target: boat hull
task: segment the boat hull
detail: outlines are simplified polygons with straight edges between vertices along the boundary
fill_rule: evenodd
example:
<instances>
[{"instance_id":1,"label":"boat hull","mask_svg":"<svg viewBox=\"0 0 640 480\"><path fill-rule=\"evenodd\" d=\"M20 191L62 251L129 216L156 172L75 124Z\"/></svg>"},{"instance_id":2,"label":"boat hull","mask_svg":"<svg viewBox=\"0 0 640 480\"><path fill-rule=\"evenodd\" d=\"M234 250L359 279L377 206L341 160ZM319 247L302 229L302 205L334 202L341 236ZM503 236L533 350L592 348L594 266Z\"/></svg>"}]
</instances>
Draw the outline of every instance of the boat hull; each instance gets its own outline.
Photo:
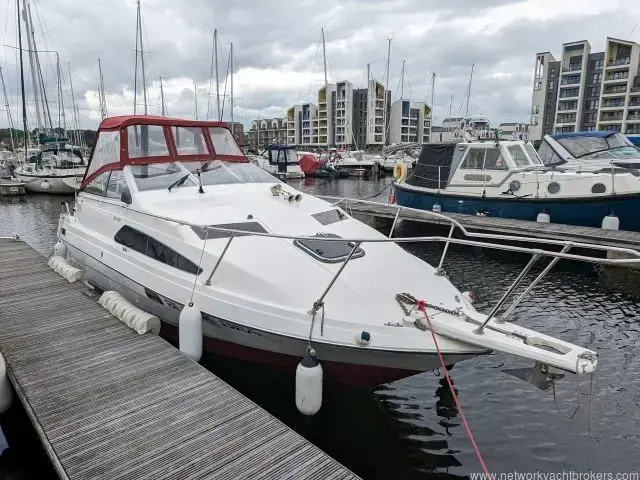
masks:
<instances>
[{"instance_id":1,"label":"boat hull","mask_svg":"<svg viewBox=\"0 0 640 480\"><path fill-rule=\"evenodd\" d=\"M440 204L443 212L459 213L473 215L484 212L487 216L536 221L537 215L544 210L550 215L551 222L557 223L601 228L603 218L613 212L620 220L620 229L627 230L640 231L640 194L585 198L551 200L547 198L512 198L503 199L462 196L456 196L416 189L400 184L395 184L397 205L424 210L432 210L434 204Z\"/></svg>"},{"instance_id":2,"label":"boat hull","mask_svg":"<svg viewBox=\"0 0 640 480\"><path fill-rule=\"evenodd\" d=\"M440 364L435 352L418 353L368 349L355 346L336 345L314 340L312 344L325 370L326 381L361 387L372 387L410 376L421 371L427 371L439 368ZM304 355L308 344L307 338L298 338L266 331L228 319L222 319L203 312L204 349L211 353L254 362L294 374L298 363ZM183 304L147 288L83 252L71 244L66 243L71 261L85 270L87 281L101 291L115 290L140 308L157 316L162 320L161 334L172 340L176 340L179 315ZM449 366L482 353L444 354L445 363Z\"/></svg>"},{"instance_id":3,"label":"boat hull","mask_svg":"<svg viewBox=\"0 0 640 480\"><path fill-rule=\"evenodd\" d=\"M20 174L15 177L25 185L25 190L30 193L66 194L74 194L76 182L78 177L73 175L65 176L32 176ZM45 181L48 187L43 187Z\"/></svg>"}]
</instances>

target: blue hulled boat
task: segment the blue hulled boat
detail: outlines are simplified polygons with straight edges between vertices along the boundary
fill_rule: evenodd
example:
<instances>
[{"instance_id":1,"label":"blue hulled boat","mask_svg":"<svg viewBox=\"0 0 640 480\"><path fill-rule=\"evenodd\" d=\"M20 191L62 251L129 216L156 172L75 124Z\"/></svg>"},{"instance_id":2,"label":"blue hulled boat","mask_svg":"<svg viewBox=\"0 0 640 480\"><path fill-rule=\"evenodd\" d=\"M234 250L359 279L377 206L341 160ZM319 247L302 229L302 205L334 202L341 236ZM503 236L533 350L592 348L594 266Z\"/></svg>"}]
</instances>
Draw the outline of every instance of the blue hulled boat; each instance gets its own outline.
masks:
<instances>
[{"instance_id":1,"label":"blue hulled boat","mask_svg":"<svg viewBox=\"0 0 640 480\"><path fill-rule=\"evenodd\" d=\"M523 141L481 141L476 142L449 144L430 144L424 146L416 167L408 178L395 184L397 203L402 206L429 210L441 208L445 212L454 212L475 215L484 215L535 221L540 213L548 213L552 222L595 227L600 227L604 218L613 213L619 218L621 229L640 231L640 171L629 166L618 166L612 162L596 163L590 170L567 165L549 166L544 164L531 144Z\"/></svg>"}]
</instances>

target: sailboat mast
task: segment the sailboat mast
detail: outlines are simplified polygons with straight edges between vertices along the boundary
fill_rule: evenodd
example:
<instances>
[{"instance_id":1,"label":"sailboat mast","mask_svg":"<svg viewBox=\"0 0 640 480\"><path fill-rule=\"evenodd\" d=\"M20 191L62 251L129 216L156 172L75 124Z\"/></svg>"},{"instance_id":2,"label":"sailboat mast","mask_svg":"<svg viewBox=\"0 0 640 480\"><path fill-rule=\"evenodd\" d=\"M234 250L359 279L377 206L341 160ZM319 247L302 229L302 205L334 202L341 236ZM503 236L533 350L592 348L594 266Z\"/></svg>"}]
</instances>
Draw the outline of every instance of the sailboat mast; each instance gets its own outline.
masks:
<instances>
[{"instance_id":1,"label":"sailboat mast","mask_svg":"<svg viewBox=\"0 0 640 480\"><path fill-rule=\"evenodd\" d=\"M435 71L432 75L431 84L431 119L429 125L430 125L429 130L429 139L430 143L433 143L432 135L431 137L432 131L433 123L435 115L434 96L435 84L436 74Z\"/></svg>"},{"instance_id":2,"label":"sailboat mast","mask_svg":"<svg viewBox=\"0 0 640 480\"><path fill-rule=\"evenodd\" d=\"M136 115L137 111L137 81L138 69L139 35L139 28L140 20L139 22L140 12L140 4L138 0L137 5L136 25L135 44L135 49L134 84L134 89L133 110L133 114Z\"/></svg>"},{"instance_id":3,"label":"sailboat mast","mask_svg":"<svg viewBox=\"0 0 640 480\"><path fill-rule=\"evenodd\" d=\"M70 85L71 93L72 105L72 109L74 121L74 127L76 131L76 141L75 139L76 144L81 144L79 129L78 115L78 111L75 98L71 74L70 63L68 63L68 69Z\"/></svg>"},{"instance_id":4,"label":"sailboat mast","mask_svg":"<svg viewBox=\"0 0 640 480\"><path fill-rule=\"evenodd\" d=\"M197 90L197 86L195 82L194 81L193 87L194 85L194 119L197 120L198 120L198 107Z\"/></svg>"},{"instance_id":5,"label":"sailboat mast","mask_svg":"<svg viewBox=\"0 0 640 480\"><path fill-rule=\"evenodd\" d=\"M400 97L402 101L404 98L404 88L405 68L405 60L402 61L401 80L401 88Z\"/></svg>"},{"instance_id":6,"label":"sailboat mast","mask_svg":"<svg viewBox=\"0 0 640 480\"><path fill-rule=\"evenodd\" d=\"M10 106L3 75L2 71L2 67L0 65L0 82L2 86L3 94L9 122L10 132L10 137L12 149L15 152L14 130L14 125L11 113Z\"/></svg>"},{"instance_id":7,"label":"sailboat mast","mask_svg":"<svg viewBox=\"0 0 640 480\"><path fill-rule=\"evenodd\" d=\"M160 75L159 81L160 79L160 85L161 105L161 114L162 116L166 116L166 110L164 94L163 87L162 77Z\"/></svg>"},{"instance_id":8,"label":"sailboat mast","mask_svg":"<svg viewBox=\"0 0 640 480\"><path fill-rule=\"evenodd\" d=\"M18 38L20 73L21 92L22 102L22 116L24 135L24 157L26 161L27 156L28 140L29 132L27 126L26 97L25 90L24 73L23 56L22 39L20 17L20 0L16 0L17 22L18 34Z\"/></svg>"},{"instance_id":9,"label":"sailboat mast","mask_svg":"<svg viewBox=\"0 0 640 480\"><path fill-rule=\"evenodd\" d=\"M38 84L40 88L42 106L42 110L44 118L44 128L47 133L47 126L46 122L48 121L49 130L53 131L53 127L50 110L43 78L35 37L35 31L29 2L27 5L27 13L29 20L30 32L33 48L32 54L34 58L38 77Z\"/></svg>"},{"instance_id":10,"label":"sailboat mast","mask_svg":"<svg viewBox=\"0 0 640 480\"><path fill-rule=\"evenodd\" d=\"M62 120L62 127L66 136L66 130L67 128L66 123L66 119L64 102L64 98L62 86L62 75L60 67L60 62L59 55L56 51L56 67L58 83L58 97L59 119L59 127L60 125L60 116Z\"/></svg>"},{"instance_id":11,"label":"sailboat mast","mask_svg":"<svg viewBox=\"0 0 640 480\"><path fill-rule=\"evenodd\" d=\"M99 79L99 96L101 115L102 119L106 118L108 114L107 110L106 95L105 97L104 83L103 74L101 66L101 61L98 57Z\"/></svg>"},{"instance_id":12,"label":"sailboat mast","mask_svg":"<svg viewBox=\"0 0 640 480\"><path fill-rule=\"evenodd\" d=\"M468 118L469 114L469 105L471 93L471 88L473 76L474 68L474 64L472 64L471 69L470 77L467 92L466 106L465 113L465 118Z\"/></svg>"},{"instance_id":13,"label":"sailboat mast","mask_svg":"<svg viewBox=\"0 0 640 480\"><path fill-rule=\"evenodd\" d=\"M231 116L231 132L235 139L234 131L235 129L234 120L234 87L233 80L234 76L233 63L233 42L230 45L230 90L231 98L230 96Z\"/></svg>"},{"instance_id":14,"label":"sailboat mast","mask_svg":"<svg viewBox=\"0 0 640 480\"><path fill-rule=\"evenodd\" d=\"M216 101L217 109L218 121L222 121L221 112L220 100L219 81L218 58L218 36L217 29L214 29L214 47L215 67L216 89Z\"/></svg>"},{"instance_id":15,"label":"sailboat mast","mask_svg":"<svg viewBox=\"0 0 640 480\"><path fill-rule=\"evenodd\" d=\"M37 120L36 128L39 129L43 126L42 121L42 117L40 109L40 92L38 84L38 80L33 52L33 47L32 43L31 30L28 13L26 0L23 0L23 17L26 26L28 53L29 51L29 59L33 92L34 92L35 107L36 113L36 122Z\"/></svg>"},{"instance_id":16,"label":"sailboat mast","mask_svg":"<svg viewBox=\"0 0 640 480\"><path fill-rule=\"evenodd\" d=\"M144 55L143 38L141 20L140 4L140 0L137 0L138 18L138 26L140 49L141 60L142 78L143 88L144 110L144 114L147 115L148 113L147 92L146 87L146 78L144 60Z\"/></svg>"},{"instance_id":17,"label":"sailboat mast","mask_svg":"<svg viewBox=\"0 0 640 480\"><path fill-rule=\"evenodd\" d=\"M327 93L326 88L328 84L327 73L326 52L325 37L324 32L324 28L321 28L322 42L323 52L324 74L325 96Z\"/></svg>"},{"instance_id":18,"label":"sailboat mast","mask_svg":"<svg viewBox=\"0 0 640 480\"><path fill-rule=\"evenodd\" d=\"M388 144L388 125L390 120L387 116L387 103L391 100L387 98L387 94L389 87L390 63L391 42L392 40L390 37L388 40L388 50L386 66L386 80L384 92L383 118L385 144L389 145Z\"/></svg>"}]
</instances>

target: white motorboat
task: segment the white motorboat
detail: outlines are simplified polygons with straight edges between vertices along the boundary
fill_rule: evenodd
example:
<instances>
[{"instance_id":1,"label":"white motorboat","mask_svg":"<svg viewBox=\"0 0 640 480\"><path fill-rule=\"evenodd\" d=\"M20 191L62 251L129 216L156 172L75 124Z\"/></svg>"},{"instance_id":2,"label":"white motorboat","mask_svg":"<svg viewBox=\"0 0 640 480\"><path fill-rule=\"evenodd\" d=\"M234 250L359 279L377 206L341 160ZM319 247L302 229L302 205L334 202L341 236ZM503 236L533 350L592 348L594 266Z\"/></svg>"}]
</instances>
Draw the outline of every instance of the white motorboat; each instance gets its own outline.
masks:
<instances>
[{"instance_id":1,"label":"white motorboat","mask_svg":"<svg viewBox=\"0 0 640 480\"><path fill-rule=\"evenodd\" d=\"M80 182L86 171L87 165L79 150L56 146L46 148L37 152L24 163L15 168L13 172L14 177L25 184L26 191L33 193L72 194L79 187Z\"/></svg>"},{"instance_id":2,"label":"white motorboat","mask_svg":"<svg viewBox=\"0 0 640 480\"><path fill-rule=\"evenodd\" d=\"M294 149L286 145L281 145L271 144L261 155L252 155L249 159L251 162L274 176L284 179L295 179L304 178L305 176L299 164L298 155Z\"/></svg>"},{"instance_id":3,"label":"white motorboat","mask_svg":"<svg viewBox=\"0 0 640 480\"><path fill-rule=\"evenodd\" d=\"M593 372L598 361L595 352L479 313L440 271L402 249L395 241L351 217L338 206L294 190L247 161L224 123L145 116L110 117L101 122L94 150L73 210L60 215L59 237L71 261L85 270L87 281L100 290L115 290L139 307L162 318L164 335L176 335L180 312L188 305L202 313L205 351L281 367L292 373L309 345L313 345L328 380L373 386L439 367L435 338L447 366L498 349L570 372ZM559 259L564 253L551 253Z\"/></svg>"}]
</instances>

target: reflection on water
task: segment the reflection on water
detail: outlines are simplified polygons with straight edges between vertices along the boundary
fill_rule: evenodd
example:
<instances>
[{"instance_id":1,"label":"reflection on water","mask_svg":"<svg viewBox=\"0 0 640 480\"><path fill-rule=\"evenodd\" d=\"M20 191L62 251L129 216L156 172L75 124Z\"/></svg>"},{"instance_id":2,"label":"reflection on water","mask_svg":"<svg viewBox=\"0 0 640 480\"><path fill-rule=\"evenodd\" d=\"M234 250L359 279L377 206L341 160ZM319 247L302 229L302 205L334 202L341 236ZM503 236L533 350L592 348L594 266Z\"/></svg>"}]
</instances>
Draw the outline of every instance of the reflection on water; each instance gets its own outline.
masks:
<instances>
[{"instance_id":1,"label":"reflection on water","mask_svg":"<svg viewBox=\"0 0 640 480\"><path fill-rule=\"evenodd\" d=\"M637 275L626 270L598 272L590 265L560 262L513 312L513 320L522 325L598 351L600 362L594 392L591 423L594 438L589 438L587 412L588 397L582 396L583 407L572 421L558 413L551 395L501 371L506 369L532 366L529 362L498 353L459 363L450 372L472 431L491 471L558 471L564 469L579 471L635 471L640 465L637 454L640 430L640 356L636 355L640 329L638 305L634 297L638 289ZM427 372L368 391L327 386L322 411L310 420L295 411L293 378L255 365L206 355L203 364L366 479L411 479L447 476L460 477L480 470L459 418L458 412L443 377ZM494 305L528 260L527 256L452 245L444 265L452 282L462 290L473 290L478 310L487 312ZM61 198L31 195L19 202L0 201L0 236L16 232L41 251L49 253L53 247ZM387 200L389 177L374 181L309 179L289 182L292 187L318 194L368 197L380 192L378 200ZM570 375L558 383L558 402L567 411L577 403L575 379ZM441 254L441 245L405 244L405 249L433 264ZM408 236L422 234L430 227L400 222L397 235ZM538 274L543 265L529 273L528 281ZM31 451L16 456L27 461Z\"/></svg>"}]
</instances>

